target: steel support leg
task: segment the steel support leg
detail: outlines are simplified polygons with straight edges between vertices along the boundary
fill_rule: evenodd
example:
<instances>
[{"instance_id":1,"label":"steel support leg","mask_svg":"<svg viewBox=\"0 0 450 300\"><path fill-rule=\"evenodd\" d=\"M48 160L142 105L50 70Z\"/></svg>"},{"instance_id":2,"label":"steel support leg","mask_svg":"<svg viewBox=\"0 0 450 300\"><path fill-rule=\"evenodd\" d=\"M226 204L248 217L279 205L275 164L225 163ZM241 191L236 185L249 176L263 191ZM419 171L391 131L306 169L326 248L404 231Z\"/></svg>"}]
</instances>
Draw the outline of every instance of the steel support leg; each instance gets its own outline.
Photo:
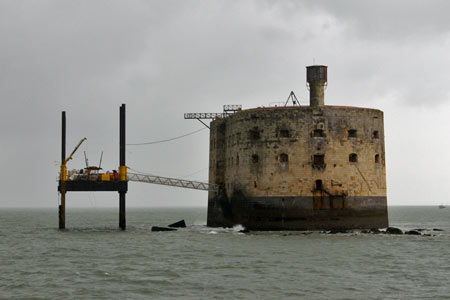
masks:
<instances>
[{"instance_id":1,"label":"steel support leg","mask_svg":"<svg viewBox=\"0 0 450 300\"><path fill-rule=\"evenodd\" d=\"M126 193L124 192L119 192L119 225L120 229L125 230L126 228L126 216L125 203Z\"/></svg>"}]
</instances>

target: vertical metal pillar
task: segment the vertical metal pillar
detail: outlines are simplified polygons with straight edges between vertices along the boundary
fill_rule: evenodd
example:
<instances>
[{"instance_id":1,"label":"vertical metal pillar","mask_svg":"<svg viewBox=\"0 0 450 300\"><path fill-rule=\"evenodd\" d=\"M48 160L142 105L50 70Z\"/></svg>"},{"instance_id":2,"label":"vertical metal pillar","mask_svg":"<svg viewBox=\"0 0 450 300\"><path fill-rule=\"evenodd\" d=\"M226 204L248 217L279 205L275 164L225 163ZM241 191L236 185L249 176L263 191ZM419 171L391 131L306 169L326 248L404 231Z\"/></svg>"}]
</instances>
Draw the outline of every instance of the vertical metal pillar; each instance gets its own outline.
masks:
<instances>
[{"instance_id":1,"label":"vertical metal pillar","mask_svg":"<svg viewBox=\"0 0 450 300\"><path fill-rule=\"evenodd\" d=\"M59 206L59 229L65 229L65 196L66 192L65 187L65 166L63 169L64 162L66 158L66 113L64 110L62 113L62 127L61 150L61 172L60 176L61 198L61 202Z\"/></svg>"},{"instance_id":2,"label":"vertical metal pillar","mask_svg":"<svg viewBox=\"0 0 450 300\"><path fill-rule=\"evenodd\" d=\"M127 172L125 158L125 103L120 108L120 151L119 174L119 181L127 181ZM125 207L126 191L120 190L119 193L119 225L120 229L125 230L126 228L126 211Z\"/></svg>"}]
</instances>

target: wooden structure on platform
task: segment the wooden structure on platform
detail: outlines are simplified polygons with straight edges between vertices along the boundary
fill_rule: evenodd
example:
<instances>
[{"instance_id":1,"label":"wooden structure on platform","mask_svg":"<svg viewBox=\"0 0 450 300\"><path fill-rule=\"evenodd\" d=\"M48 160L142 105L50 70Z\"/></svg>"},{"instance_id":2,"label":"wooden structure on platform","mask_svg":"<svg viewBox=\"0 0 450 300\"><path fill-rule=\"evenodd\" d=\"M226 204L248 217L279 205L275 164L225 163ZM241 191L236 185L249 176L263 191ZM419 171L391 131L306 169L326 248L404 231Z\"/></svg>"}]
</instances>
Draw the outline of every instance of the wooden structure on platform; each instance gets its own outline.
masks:
<instances>
[{"instance_id":1,"label":"wooden structure on platform","mask_svg":"<svg viewBox=\"0 0 450 300\"><path fill-rule=\"evenodd\" d=\"M59 209L59 229L65 229L65 211L66 193L72 191L117 191L119 194L119 229L126 230L126 213L125 204L126 194L128 187L127 170L125 156L126 135L125 130L125 104L122 104L120 108L120 122L119 145L120 152L119 157L119 175L117 179L111 180L90 180L89 177L85 178L80 178L73 180L67 177L66 162L71 159L71 155L66 159L66 114L64 110L62 113L62 136L61 159L61 168L58 189L61 195ZM72 153L72 155L81 143L76 148Z\"/></svg>"}]
</instances>

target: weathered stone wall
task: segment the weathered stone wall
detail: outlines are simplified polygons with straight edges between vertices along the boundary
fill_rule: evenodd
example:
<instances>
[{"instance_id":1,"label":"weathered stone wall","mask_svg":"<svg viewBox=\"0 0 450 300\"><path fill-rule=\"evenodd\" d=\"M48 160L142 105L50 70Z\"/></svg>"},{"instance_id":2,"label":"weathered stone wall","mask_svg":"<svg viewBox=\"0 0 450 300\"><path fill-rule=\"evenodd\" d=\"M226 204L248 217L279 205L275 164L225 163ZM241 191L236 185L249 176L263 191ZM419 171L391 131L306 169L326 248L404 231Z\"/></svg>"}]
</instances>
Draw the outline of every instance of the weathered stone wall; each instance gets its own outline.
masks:
<instances>
[{"instance_id":1,"label":"weathered stone wall","mask_svg":"<svg viewBox=\"0 0 450 300\"><path fill-rule=\"evenodd\" d=\"M376 199L376 208L385 212L382 223L387 223L385 162L383 114L380 110L351 107L319 106L321 107L283 107L250 109L239 112L225 119L219 119L211 122L209 181L224 186L220 196L209 193L208 224L220 225L227 218L222 211L225 204L245 199L258 199L261 203L272 198L294 197L312 200L301 200L303 204L311 202L307 210L364 210L371 206L369 199ZM290 212L295 211L295 202Z\"/></svg>"}]
</instances>

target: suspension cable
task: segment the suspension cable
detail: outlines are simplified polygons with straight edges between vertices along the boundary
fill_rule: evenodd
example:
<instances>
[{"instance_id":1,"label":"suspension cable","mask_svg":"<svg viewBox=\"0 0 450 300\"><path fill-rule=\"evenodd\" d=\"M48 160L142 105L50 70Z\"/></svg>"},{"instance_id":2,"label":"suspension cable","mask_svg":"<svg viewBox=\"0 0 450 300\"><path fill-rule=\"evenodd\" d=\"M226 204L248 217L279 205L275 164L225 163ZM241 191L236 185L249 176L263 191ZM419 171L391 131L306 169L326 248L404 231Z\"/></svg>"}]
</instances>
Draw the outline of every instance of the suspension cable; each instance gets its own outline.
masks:
<instances>
[{"instance_id":1,"label":"suspension cable","mask_svg":"<svg viewBox=\"0 0 450 300\"><path fill-rule=\"evenodd\" d=\"M133 143L127 144L125 145L133 146L148 145L155 144L172 141L178 139L191 135L206 129L207 128L202 128L195 131L191 132L175 137L167 139L155 141L139 143Z\"/></svg>"},{"instance_id":2,"label":"suspension cable","mask_svg":"<svg viewBox=\"0 0 450 300\"><path fill-rule=\"evenodd\" d=\"M128 166L127 165L127 169L131 170L132 171L145 175L155 176L151 173L146 172L139 170L135 169Z\"/></svg>"},{"instance_id":3,"label":"suspension cable","mask_svg":"<svg viewBox=\"0 0 450 300\"><path fill-rule=\"evenodd\" d=\"M203 168L192 173L182 176L180 176L180 178L184 178L191 177L193 175L195 175L201 172L206 170L207 169L209 168L207 167L205 168Z\"/></svg>"}]
</instances>

